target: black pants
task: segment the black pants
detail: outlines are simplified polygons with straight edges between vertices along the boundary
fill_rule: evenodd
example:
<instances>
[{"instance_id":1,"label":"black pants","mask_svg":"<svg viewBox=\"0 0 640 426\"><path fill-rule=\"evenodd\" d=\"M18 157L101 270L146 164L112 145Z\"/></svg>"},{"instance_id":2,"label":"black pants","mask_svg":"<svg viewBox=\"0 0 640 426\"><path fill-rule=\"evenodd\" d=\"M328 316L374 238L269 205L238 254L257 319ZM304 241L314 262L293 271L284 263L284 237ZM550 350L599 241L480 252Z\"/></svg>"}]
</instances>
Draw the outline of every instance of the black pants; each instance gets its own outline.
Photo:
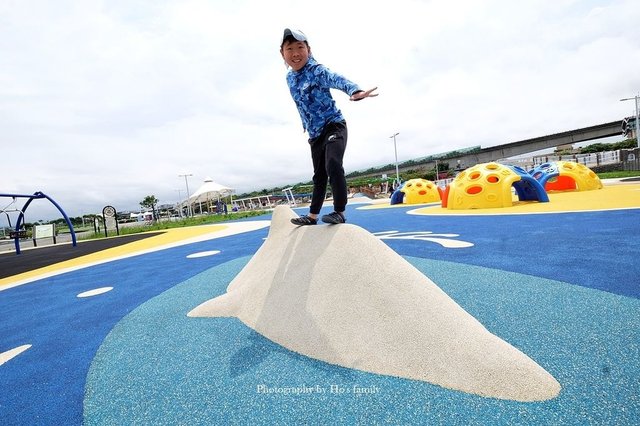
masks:
<instances>
[{"instance_id":1,"label":"black pants","mask_svg":"<svg viewBox=\"0 0 640 426\"><path fill-rule=\"evenodd\" d=\"M329 123L325 126L320 136L309 140L314 171L313 178L313 190L310 210L310 214L319 214L326 196L327 184L330 183L332 189L334 210L341 213L345 210L347 202L347 185L343 165L343 157L346 149L348 132L347 133L346 121Z\"/></svg>"}]
</instances>

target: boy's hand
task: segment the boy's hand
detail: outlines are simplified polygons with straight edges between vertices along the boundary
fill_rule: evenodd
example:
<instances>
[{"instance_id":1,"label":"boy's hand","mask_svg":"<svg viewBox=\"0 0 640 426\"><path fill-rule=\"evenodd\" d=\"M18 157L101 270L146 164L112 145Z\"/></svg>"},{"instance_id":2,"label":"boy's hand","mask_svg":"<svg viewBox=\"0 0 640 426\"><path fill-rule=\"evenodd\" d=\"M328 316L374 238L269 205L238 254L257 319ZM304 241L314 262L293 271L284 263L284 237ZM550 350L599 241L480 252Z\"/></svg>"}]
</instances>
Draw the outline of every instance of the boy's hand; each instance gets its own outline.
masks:
<instances>
[{"instance_id":1,"label":"boy's hand","mask_svg":"<svg viewBox=\"0 0 640 426\"><path fill-rule=\"evenodd\" d=\"M378 93L374 93L377 89L377 87L375 87L371 89L366 91L359 91L354 93L350 98L351 101L358 101L368 97L373 97L378 96Z\"/></svg>"}]
</instances>

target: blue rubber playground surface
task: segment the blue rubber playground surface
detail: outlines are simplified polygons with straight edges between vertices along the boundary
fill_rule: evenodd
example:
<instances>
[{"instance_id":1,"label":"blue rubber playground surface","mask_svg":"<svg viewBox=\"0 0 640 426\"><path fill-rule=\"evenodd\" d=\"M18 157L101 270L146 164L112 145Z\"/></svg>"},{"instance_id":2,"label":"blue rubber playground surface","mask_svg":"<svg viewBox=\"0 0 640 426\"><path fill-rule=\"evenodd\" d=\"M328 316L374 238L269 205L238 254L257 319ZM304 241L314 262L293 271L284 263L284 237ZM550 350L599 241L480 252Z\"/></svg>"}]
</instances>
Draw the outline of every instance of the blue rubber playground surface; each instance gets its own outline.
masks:
<instances>
[{"instance_id":1,"label":"blue rubber playground surface","mask_svg":"<svg viewBox=\"0 0 640 426\"><path fill-rule=\"evenodd\" d=\"M558 380L562 387L559 397L543 402L518 402L482 397L423 382L378 375L328 364L290 351L261 336L235 318L188 318L187 313L199 304L221 294L259 248L268 234L269 214L238 223L239 231L106 260L30 278L22 286L0 281L0 355L0 425L245 424L496 424L639 425L640 419L640 201L635 207L513 214L474 212L462 215L429 213L430 206L395 206L391 209L352 203L347 208L348 221L372 233L415 266L489 330L532 358ZM263 223L248 230L240 227L252 221ZM373 264L365 275L385 266Z\"/></svg>"}]
</instances>

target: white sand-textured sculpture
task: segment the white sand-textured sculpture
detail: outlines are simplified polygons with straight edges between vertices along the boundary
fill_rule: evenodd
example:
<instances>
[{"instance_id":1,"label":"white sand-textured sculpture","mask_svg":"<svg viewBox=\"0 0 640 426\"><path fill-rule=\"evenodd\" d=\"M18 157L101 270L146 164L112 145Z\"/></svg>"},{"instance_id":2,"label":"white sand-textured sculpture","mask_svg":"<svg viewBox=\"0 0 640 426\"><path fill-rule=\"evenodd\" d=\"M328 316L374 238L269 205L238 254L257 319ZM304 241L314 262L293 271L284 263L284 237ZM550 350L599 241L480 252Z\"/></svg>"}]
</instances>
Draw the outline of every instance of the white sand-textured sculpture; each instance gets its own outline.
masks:
<instances>
[{"instance_id":1,"label":"white sand-textured sculpture","mask_svg":"<svg viewBox=\"0 0 640 426\"><path fill-rule=\"evenodd\" d=\"M374 373L429 382L448 388L489 397L522 401L540 401L557 397L561 385L545 370L525 354L491 333L417 269L366 230L350 224L294 227L289 220L297 215L287 207L281 206L275 210L268 238L245 267L228 286L227 293L203 303L187 314L192 317L236 317L248 326L273 341L295 352L333 364Z\"/></svg>"}]
</instances>

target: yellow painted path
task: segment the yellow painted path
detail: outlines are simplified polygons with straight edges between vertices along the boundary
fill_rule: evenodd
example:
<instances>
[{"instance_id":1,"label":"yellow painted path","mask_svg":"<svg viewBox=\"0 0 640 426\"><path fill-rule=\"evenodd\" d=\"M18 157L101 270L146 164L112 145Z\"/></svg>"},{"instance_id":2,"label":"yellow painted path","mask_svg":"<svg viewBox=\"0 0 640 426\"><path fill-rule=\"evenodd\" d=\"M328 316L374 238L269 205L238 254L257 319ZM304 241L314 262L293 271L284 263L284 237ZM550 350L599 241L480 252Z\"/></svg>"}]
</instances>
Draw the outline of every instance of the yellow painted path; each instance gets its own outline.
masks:
<instances>
[{"instance_id":1,"label":"yellow painted path","mask_svg":"<svg viewBox=\"0 0 640 426\"><path fill-rule=\"evenodd\" d=\"M257 221L237 222L214 225L206 225L169 229L159 234L146 238L96 252L12 276L0 279L0 291L12 287L59 274L107 262L182 245L228 236L260 229L269 226L270 221ZM78 244L82 244L81 240Z\"/></svg>"}]
</instances>

